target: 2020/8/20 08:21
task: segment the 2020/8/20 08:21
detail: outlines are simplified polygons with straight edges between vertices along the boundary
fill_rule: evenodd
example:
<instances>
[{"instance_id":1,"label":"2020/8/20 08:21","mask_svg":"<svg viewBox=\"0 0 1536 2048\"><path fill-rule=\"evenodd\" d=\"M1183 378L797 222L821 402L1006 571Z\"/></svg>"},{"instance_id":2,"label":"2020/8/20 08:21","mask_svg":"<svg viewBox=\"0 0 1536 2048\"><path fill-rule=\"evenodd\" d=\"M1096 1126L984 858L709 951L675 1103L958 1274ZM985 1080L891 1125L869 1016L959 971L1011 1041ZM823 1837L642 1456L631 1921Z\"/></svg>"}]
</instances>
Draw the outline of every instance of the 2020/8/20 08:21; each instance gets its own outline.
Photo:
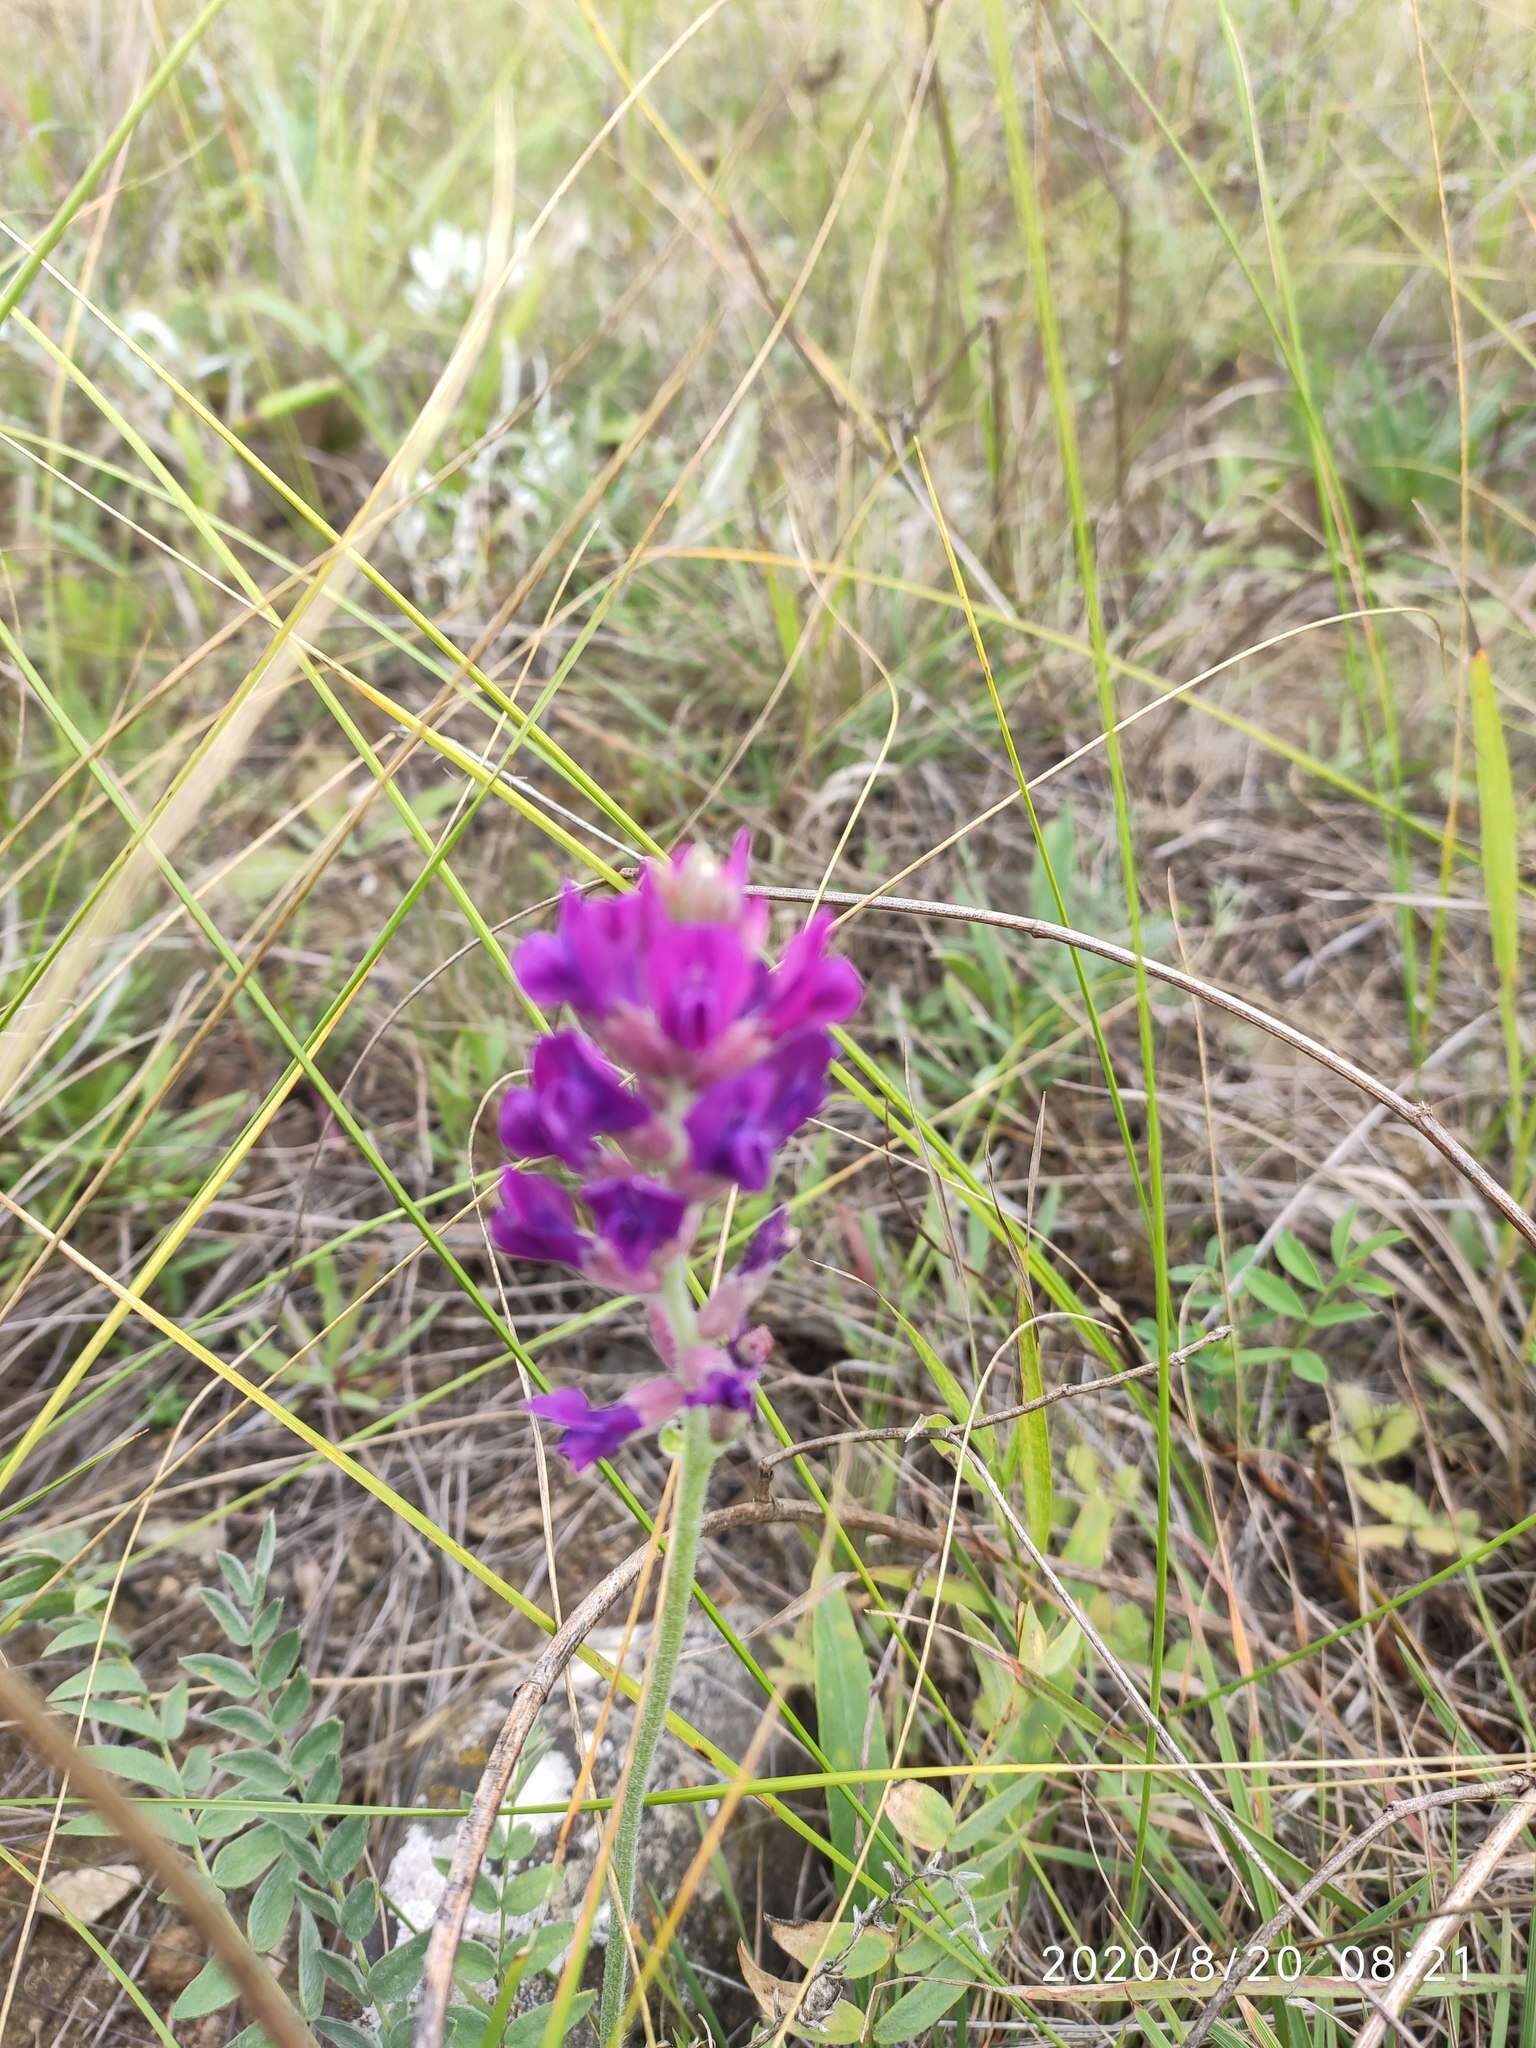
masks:
<instances>
[{"instance_id":1,"label":"2020/8/20 08:21","mask_svg":"<svg viewBox=\"0 0 1536 2048\"><path fill-rule=\"evenodd\" d=\"M1292 1943L1276 1949L1258 1948L1221 1957L1207 1944L1198 1943L1162 1954L1147 1944L1131 1949L1113 1943L1099 1950L1081 1944L1071 1949L1053 1943L1044 1949L1042 1983L1101 1987L1162 1984L1183 1979L1197 1985L1219 1982L1235 1959L1241 1965L1244 1984L1257 1985L1267 1979L1288 1985L1298 1983L1306 1975L1303 1951ZM1400 1957L1388 1943L1368 1944L1328 1944L1317 1959L1328 1974L1349 1982L1388 1983L1395 1976ZM1428 1984L1447 1977L1466 1978L1471 1974L1470 1950L1463 1944L1449 1951L1438 1951L1424 1981Z\"/></svg>"}]
</instances>

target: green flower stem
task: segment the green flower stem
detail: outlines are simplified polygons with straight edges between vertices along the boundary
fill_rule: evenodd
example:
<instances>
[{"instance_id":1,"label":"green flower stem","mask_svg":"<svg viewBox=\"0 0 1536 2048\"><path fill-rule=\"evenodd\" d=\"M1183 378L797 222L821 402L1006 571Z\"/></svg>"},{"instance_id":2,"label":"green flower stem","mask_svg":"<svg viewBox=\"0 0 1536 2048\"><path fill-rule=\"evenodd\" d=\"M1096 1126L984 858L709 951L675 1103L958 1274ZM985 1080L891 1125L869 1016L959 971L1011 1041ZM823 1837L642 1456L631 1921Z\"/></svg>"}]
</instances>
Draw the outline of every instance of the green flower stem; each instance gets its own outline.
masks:
<instances>
[{"instance_id":1,"label":"green flower stem","mask_svg":"<svg viewBox=\"0 0 1536 2048\"><path fill-rule=\"evenodd\" d=\"M676 1493L655 1630L655 1647L639 1708L626 1782L623 1788L611 1864L612 1919L606 1944L597 2038L604 2045L618 2041L628 1981L628 1955L625 1929L631 1922L640 1837L645 1815L645 1801L659 1742L668 1713L689 1614L700 1529L717 1451L708 1407L687 1410Z\"/></svg>"}]
</instances>

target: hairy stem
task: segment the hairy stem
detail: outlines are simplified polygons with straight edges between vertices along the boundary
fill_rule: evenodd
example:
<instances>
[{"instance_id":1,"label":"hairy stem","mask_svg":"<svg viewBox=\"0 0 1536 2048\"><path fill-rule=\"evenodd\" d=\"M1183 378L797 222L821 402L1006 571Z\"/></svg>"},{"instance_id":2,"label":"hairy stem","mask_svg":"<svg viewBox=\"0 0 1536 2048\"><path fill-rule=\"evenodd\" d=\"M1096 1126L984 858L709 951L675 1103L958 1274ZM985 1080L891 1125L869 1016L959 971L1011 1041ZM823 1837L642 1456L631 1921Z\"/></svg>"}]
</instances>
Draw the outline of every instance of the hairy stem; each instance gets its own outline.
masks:
<instances>
[{"instance_id":1,"label":"hairy stem","mask_svg":"<svg viewBox=\"0 0 1536 2048\"><path fill-rule=\"evenodd\" d=\"M688 1410L655 1633L655 1646L641 1700L619 1811L610 1870L616 1906L606 1945L598 2028L598 2042L611 2045L619 2039L628 1980L628 1952L624 1929L631 1923L640 1837L645 1813L645 1799L670 1703L689 1613L700 1531L717 1447L713 1439L710 1409L702 1407Z\"/></svg>"}]
</instances>

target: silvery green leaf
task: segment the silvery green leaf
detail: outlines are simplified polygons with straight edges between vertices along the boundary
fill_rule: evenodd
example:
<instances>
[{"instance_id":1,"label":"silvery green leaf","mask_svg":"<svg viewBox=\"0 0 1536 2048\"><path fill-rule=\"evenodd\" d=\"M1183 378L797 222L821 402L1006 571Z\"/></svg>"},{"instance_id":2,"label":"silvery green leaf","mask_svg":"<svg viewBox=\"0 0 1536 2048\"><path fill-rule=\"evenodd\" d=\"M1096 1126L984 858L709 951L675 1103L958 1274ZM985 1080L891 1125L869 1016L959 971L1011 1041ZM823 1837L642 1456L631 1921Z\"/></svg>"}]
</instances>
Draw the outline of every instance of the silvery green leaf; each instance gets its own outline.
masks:
<instances>
[{"instance_id":1,"label":"silvery green leaf","mask_svg":"<svg viewBox=\"0 0 1536 2048\"><path fill-rule=\"evenodd\" d=\"M175 2001L170 2016L173 2021L199 2018L220 2010L234 2001L238 1994L238 1984L222 1962L213 1960L204 1965Z\"/></svg>"},{"instance_id":2,"label":"silvery green leaf","mask_svg":"<svg viewBox=\"0 0 1536 2048\"><path fill-rule=\"evenodd\" d=\"M200 1596L228 1640L238 1648L247 1649L251 1644L251 1624L224 1592L211 1588L202 1588Z\"/></svg>"},{"instance_id":3,"label":"silvery green leaf","mask_svg":"<svg viewBox=\"0 0 1536 2048\"><path fill-rule=\"evenodd\" d=\"M262 1687L270 1692L287 1679L298 1657L301 1644L300 1632L296 1629L289 1629L278 1636L263 1653L258 1664L258 1678Z\"/></svg>"},{"instance_id":4,"label":"silvery green leaf","mask_svg":"<svg viewBox=\"0 0 1536 2048\"><path fill-rule=\"evenodd\" d=\"M302 1721L313 1699L313 1685L307 1674L300 1668L287 1683L274 1705L273 1722L277 1730L287 1733Z\"/></svg>"},{"instance_id":5,"label":"silvery green leaf","mask_svg":"<svg viewBox=\"0 0 1536 2048\"><path fill-rule=\"evenodd\" d=\"M256 1680L249 1670L231 1658L215 1654L182 1657L181 1663L194 1676L214 1685L238 1699L248 1699L257 1692Z\"/></svg>"},{"instance_id":6,"label":"silvery green leaf","mask_svg":"<svg viewBox=\"0 0 1536 2048\"><path fill-rule=\"evenodd\" d=\"M348 1815L336 1825L322 1853L322 1870L327 1881L334 1883L348 1878L366 1853L370 1819L365 1815Z\"/></svg>"},{"instance_id":7,"label":"silvery green leaf","mask_svg":"<svg viewBox=\"0 0 1536 2048\"><path fill-rule=\"evenodd\" d=\"M312 1912L306 1907L300 1908L297 1962L298 2002L305 2019L313 2019L319 2014L324 2001L325 1976L322 1966L322 1945L318 1925Z\"/></svg>"},{"instance_id":8,"label":"silvery green leaf","mask_svg":"<svg viewBox=\"0 0 1536 2048\"><path fill-rule=\"evenodd\" d=\"M211 1872L215 1882L223 1890L237 1890L256 1882L285 1848L284 1839L280 1831L269 1822L263 1822L238 1838L228 1842L220 1849L211 1866Z\"/></svg>"},{"instance_id":9,"label":"silvery green leaf","mask_svg":"<svg viewBox=\"0 0 1536 2048\"><path fill-rule=\"evenodd\" d=\"M161 1705L160 1716L166 1738L172 1742L178 1741L186 1729L190 1705L190 1688L186 1680L180 1680L168 1693Z\"/></svg>"},{"instance_id":10,"label":"silvery green leaf","mask_svg":"<svg viewBox=\"0 0 1536 2048\"><path fill-rule=\"evenodd\" d=\"M295 1771L301 1777L307 1776L322 1760L338 1755L343 1731L339 1718L329 1717L307 1731L294 1747L290 1757Z\"/></svg>"},{"instance_id":11,"label":"silvery green leaf","mask_svg":"<svg viewBox=\"0 0 1536 2048\"><path fill-rule=\"evenodd\" d=\"M341 1916L341 1929L348 1939L361 1943L372 1931L378 1915L378 1888L373 1878L366 1878L348 1893L343 1904Z\"/></svg>"},{"instance_id":12,"label":"silvery green leaf","mask_svg":"<svg viewBox=\"0 0 1536 2048\"><path fill-rule=\"evenodd\" d=\"M276 1536L276 1515L269 1513L259 1539L253 1567L254 1576L258 1589L264 1586L274 1556Z\"/></svg>"},{"instance_id":13,"label":"silvery green leaf","mask_svg":"<svg viewBox=\"0 0 1536 2048\"><path fill-rule=\"evenodd\" d=\"M277 1948L288 1926L295 1899L293 1879L285 1862L276 1862L261 1881L252 1899L247 1920L247 1931L252 1946L260 1953L269 1953Z\"/></svg>"}]
</instances>

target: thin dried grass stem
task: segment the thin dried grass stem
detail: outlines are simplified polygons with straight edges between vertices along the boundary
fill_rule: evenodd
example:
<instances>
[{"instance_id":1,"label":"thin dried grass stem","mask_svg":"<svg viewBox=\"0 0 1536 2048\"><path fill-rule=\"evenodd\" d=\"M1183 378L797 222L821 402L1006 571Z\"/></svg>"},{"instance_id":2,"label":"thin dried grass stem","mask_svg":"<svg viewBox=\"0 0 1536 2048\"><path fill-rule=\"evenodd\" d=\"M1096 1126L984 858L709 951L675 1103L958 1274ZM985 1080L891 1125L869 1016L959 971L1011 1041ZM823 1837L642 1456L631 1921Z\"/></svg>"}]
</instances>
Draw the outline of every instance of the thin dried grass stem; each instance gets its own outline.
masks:
<instances>
[{"instance_id":1,"label":"thin dried grass stem","mask_svg":"<svg viewBox=\"0 0 1536 2048\"><path fill-rule=\"evenodd\" d=\"M1480 1886L1496 1860L1536 1811L1536 1775L1523 1771L1469 1785L1454 1785L1393 1801L1367 1825L1349 1837L1229 1961L1222 1984L1206 2003L1184 2042L1184 2048L1200 2048L1234 1994L1250 1958L1265 1947L1296 1912L1354 1861L1363 1850L1403 1819L1448 1806L1518 1795L1518 1804L1495 1830L1465 1873ZM1398 2032L1401 2022L1390 1992L1383 1998L1358 2040L1379 2044L1389 2026ZM1464 1913L1476 1888L1458 1909Z\"/></svg>"},{"instance_id":2,"label":"thin dried grass stem","mask_svg":"<svg viewBox=\"0 0 1536 2048\"><path fill-rule=\"evenodd\" d=\"M1363 1067L1260 1006L1189 973L1087 933L1026 916L935 900L763 886L749 892L776 901L842 906L851 916L875 909L983 925L1086 952L1134 970L1230 1014L1286 1044L1372 1098L1431 1145L1535 1250L1536 1221L1435 1115L1426 1103L1411 1101Z\"/></svg>"},{"instance_id":3,"label":"thin dried grass stem","mask_svg":"<svg viewBox=\"0 0 1536 2048\"><path fill-rule=\"evenodd\" d=\"M1528 1783L1528 1787L1495 1825L1450 1888L1440 1911L1423 1929L1383 1997L1380 2011L1373 2014L1357 2038L1355 2048L1379 2048L1389 2024L1394 2025L1451 1941L1463 1918L1475 1903L1485 1885L1518 1838L1536 1819L1536 1783Z\"/></svg>"},{"instance_id":4,"label":"thin dried grass stem","mask_svg":"<svg viewBox=\"0 0 1536 2048\"><path fill-rule=\"evenodd\" d=\"M1079 1383L1062 1385L1028 1401L981 1415L963 1429L957 1426L897 1425L842 1431L786 1445L758 1460L759 1497L767 1499L772 1471L785 1460L850 1445L899 1439L908 1442L959 1442L981 1430L993 1428L1069 1399L1104 1392L1156 1376L1160 1366L1154 1361L1128 1370ZM1181 1364L1194 1354L1232 1334L1230 1326L1222 1325L1202 1335L1197 1341L1170 1356L1169 1366Z\"/></svg>"}]
</instances>

